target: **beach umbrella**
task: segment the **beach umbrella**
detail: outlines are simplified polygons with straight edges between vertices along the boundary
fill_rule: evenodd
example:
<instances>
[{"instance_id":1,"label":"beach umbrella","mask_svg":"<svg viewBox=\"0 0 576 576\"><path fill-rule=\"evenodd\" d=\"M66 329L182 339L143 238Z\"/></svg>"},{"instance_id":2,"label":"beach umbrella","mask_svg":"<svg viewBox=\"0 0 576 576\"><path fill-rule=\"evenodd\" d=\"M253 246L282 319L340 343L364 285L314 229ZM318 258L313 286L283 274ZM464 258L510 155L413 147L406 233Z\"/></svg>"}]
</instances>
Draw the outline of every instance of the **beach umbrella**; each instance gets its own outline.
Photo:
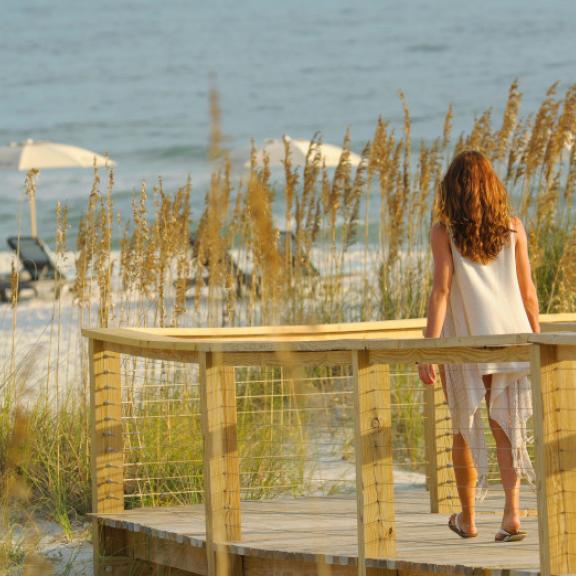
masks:
<instances>
[{"instance_id":1,"label":"beach umbrella","mask_svg":"<svg viewBox=\"0 0 576 576\"><path fill-rule=\"evenodd\" d=\"M86 168L116 165L113 161L106 157L89 150L69 145L45 141L38 141L28 140L21 143L13 143L0 148L0 169L14 169L22 171L58 168ZM29 196L31 236L37 237L36 212L35 197Z\"/></svg>"},{"instance_id":2,"label":"beach umbrella","mask_svg":"<svg viewBox=\"0 0 576 576\"><path fill-rule=\"evenodd\" d=\"M262 163L264 150L268 156L271 166L281 166L285 158L285 145L283 139L268 139L261 148L256 151L257 162ZM291 153L291 159L294 166L304 166L308 152L312 142L307 140L292 139L287 136L285 137L289 144ZM319 144L315 142L314 145L318 150L322 159L327 167L334 167L338 165L343 151L341 147L329 144ZM358 166L361 161L361 156L350 151L349 160L352 166ZM250 167L250 161L245 163L245 167Z\"/></svg>"}]
</instances>

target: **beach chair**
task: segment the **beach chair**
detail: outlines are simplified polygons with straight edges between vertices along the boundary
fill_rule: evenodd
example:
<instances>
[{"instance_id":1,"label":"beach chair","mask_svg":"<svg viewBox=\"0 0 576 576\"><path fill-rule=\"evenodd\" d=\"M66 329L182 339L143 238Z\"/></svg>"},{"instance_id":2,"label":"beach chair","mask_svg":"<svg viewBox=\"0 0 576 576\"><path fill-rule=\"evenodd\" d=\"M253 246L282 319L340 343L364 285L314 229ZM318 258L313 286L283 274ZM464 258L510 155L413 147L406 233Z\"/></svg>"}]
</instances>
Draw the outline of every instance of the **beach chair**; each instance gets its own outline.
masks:
<instances>
[{"instance_id":1,"label":"beach chair","mask_svg":"<svg viewBox=\"0 0 576 576\"><path fill-rule=\"evenodd\" d=\"M219 265L224 269L228 271L236 281L236 293L238 297L248 294L254 289L257 297L260 297L261 291L261 279L257 269L251 273L241 269L229 252L227 252L221 255L222 260ZM304 277L309 279L320 276L319 271L305 254L300 254L300 268L303 272ZM278 239L278 250L283 264L288 232L284 231L280 231ZM296 237L294 233L290 231L291 253L291 264L292 269L296 268L297 262ZM195 232L190 234L190 244L192 248L193 262L198 263L198 249ZM206 286L209 284L210 274L210 263L207 257L202 264L204 271L203 281ZM187 286L192 286L196 280L196 278L187 280Z\"/></svg>"},{"instance_id":2,"label":"beach chair","mask_svg":"<svg viewBox=\"0 0 576 576\"><path fill-rule=\"evenodd\" d=\"M9 246L17 255L21 263L23 270L21 274L23 284L33 287L36 293L41 292L47 292L52 293L57 298L60 296L61 290L66 281L64 273L59 269L48 248L39 238L31 236L16 236L7 238L7 242Z\"/></svg>"},{"instance_id":3,"label":"beach chair","mask_svg":"<svg viewBox=\"0 0 576 576\"><path fill-rule=\"evenodd\" d=\"M246 294L251 290L252 284L252 276L250 273L243 271L228 251L221 255L222 261L218 264L225 270L232 275L235 280L236 286L236 296L240 297ZM190 245L192 249L193 262L198 266L198 249L196 232L190 233ZM210 280L210 261L206 257L201 264L204 270L203 281L207 287ZM192 278L187 281L187 286L192 286L195 282L197 278Z\"/></svg>"},{"instance_id":4,"label":"beach chair","mask_svg":"<svg viewBox=\"0 0 576 576\"><path fill-rule=\"evenodd\" d=\"M279 234L278 243L278 249L283 261L284 259L288 234L290 239L288 241L292 247L290 247L291 253L291 265L292 269L295 269L298 263L297 258L297 250L296 235L291 231L280 230ZM301 270L303 271L303 275L309 277L316 277L320 275L320 273L306 254L301 253L298 257L300 261Z\"/></svg>"},{"instance_id":5,"label":"beach chair","mask_svg":"<svg viewBox=\"0 0 576 576\"><path fill-rule=\"evenodd\" d=\"M11 301L12 297L12 282L11 277L3 274L0 278L0 302L7 303ZM17 284L18 300L20 296L20 292L24 290L32 290L36 297L38 293L32 282L24 281L19 279Z\"/></svg>"}]
</instances>

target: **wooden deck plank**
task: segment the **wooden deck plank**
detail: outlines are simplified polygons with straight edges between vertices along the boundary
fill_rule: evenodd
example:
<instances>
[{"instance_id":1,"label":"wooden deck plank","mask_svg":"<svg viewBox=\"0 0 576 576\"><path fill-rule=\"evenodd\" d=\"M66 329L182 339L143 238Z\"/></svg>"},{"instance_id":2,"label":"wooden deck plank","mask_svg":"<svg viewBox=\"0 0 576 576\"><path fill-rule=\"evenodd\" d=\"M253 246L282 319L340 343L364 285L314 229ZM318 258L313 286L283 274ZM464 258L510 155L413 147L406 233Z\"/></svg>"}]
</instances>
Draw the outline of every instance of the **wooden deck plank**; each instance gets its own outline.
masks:
<instances>
[{"instance_id":1,"label":"wooden deck plank","mask_svg":"<svg viewBox=\"0 0 576 576\"><path fill-rule=\"evenodd\" d=\"M311 336L340 335L355 333L384 332L394 333L401 332L414 332L420 335L426 324L426 318L391 320L334 324L293 325L281 326L234 327L228 328L132 328L110 329L83 329L83 335L97 339L103 339L105 334L111 334L114 329L115 334L136 338L148 335L166 337L197 339L215 338L220 339L231 339L255 336L287 335L300 336L307 335ZM576 329L576 313L563 313L561 314L540 314L540 321L543 332L562 331L572 328Z\"/></svg>"},{"instance_id":2,"label":"wooden deck plank","mask_svg":"<svg viewBox=\"0 0 576 576\"><path fill-rule=\"evenodd\" d=\"M539 560L537 520L534 515L535 497L528 489L524 489L523 508L527 510L523 523L529 534L524 542L506 546L492 541L499 524L499 514L502 504L502 493L490 492L486 500L478 506L479 537L472 540L461 540L446 528L447 515L429 514L428 494L425 490L412 489L396 491L397 555L388 560L367 558L367 567L395 569L411 567L415 570L424 570L432 566L460 566L458 571L465 574L481 568L488 570L509 569L515 573L538 572ZM355 565L357 556L356 521L355 499L351 497L285 499L242 503L242 542L231 543L228 551L242 556L287 559L297 561L321 561L329 564ZM204 508L199 505L167 508L142 508L118 513L97 515L102 524L198 547L205 547Z\"/></svg>"}]
</instances>

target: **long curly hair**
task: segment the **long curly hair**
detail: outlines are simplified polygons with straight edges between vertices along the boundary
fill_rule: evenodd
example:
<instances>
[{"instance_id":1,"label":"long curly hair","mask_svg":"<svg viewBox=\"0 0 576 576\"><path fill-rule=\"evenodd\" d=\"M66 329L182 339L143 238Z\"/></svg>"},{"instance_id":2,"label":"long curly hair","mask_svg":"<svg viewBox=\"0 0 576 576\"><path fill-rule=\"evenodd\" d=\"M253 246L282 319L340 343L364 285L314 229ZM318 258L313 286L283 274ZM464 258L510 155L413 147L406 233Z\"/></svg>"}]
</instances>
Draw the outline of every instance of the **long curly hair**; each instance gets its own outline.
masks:
<instances>
[{"instance_id":1,"label":"long curly hair","mask_svg":"<svg viewBox=\"0 0 576 576\"><path fill-rule=\"evenodd\" d=\"M439 220L447 227L457 248L462 255L474 261L485 264L493 260L510 238L510 208L506 189L496 174L489 160L481 152L470 150L459 153L452 161L440 185L438 209Z\"/></svg>"}]
</instances>

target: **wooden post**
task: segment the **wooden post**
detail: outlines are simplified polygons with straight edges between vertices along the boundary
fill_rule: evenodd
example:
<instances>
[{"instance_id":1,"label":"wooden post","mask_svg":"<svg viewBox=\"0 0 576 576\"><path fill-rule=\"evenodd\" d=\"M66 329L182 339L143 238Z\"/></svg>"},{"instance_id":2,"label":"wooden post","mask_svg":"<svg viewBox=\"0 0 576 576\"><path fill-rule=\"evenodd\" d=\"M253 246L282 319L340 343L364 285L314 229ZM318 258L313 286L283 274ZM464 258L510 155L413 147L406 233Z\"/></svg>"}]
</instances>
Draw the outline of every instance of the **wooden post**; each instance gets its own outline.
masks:
<instances>
[{"instance_id":1,"label":"wooden post","mask_svg":"<svg viewBox=\"0 0 576 576\"><path fill-rule=\"evenodd\" d=\"M572 348L572 358L565 358L564 351L560 346L544 345L534 345L531 365L534 414L539 533L541 572L544 576L576 573L576 418L576 351Z\"/></svg>"},{"instance_id":2,"label":"wooden post","mask_svg":"<svg viewBox=\"0 0 576 576\"><path fill-rule=\"evenodd\" d=\"M233 367L223 367L222 357L219 353L207 352L200 354L200 378L201 412L204 441L204 495L206 515L206 540L208 572L209 576L230 576L241 572L241 558L227 553L226 544L230 541L238 541L241 537L239 464L237 442L237 421L236 388Z\"/></svg>"},{"instance_id":3,"label":"wooden post","mask_svg":"<svg viewBox=\"0 0 576 576\"><path fill-rule=\"evenodd\" d=\"M366 576L366 557L389 557L395 555L396 547L392 447L391 406L389 369L387 365L370 365L369 351L352 352L353 362L353 374L355 390L355 443L357 502L358 558L358 576Z\"/></svg>"},{"instance_id":4,"label":"wooden post","mask_svg":"<svg viewBox=\"0 0 576 576\"><path fill-rule=\"evenodd\" d=\"M458 500L451 456L452 440L451 420L448 408L441 385L437 384L424 387L424 417L427 481L430 494L430 509L432 513L439 513L446 514L456 511Z\"/></svg>"},{"instance_id":5,"label":"wooden post","mask_svg":"<svg viewBox=\"0 0 576 576\"><path fill-rule=\"evenodd\" d=\"M119 354L106 349L105 343L90 338L89 346L91 418L91 434L92 438L91 457L92 492L92 513L109 513L124 511L123 466L123 442L121 416L121 379ZM106 548L99 534L98 519L93 520L93 538L95 575L99 576L105 573L105 564Z\"/></svg>"}]
</instances>

